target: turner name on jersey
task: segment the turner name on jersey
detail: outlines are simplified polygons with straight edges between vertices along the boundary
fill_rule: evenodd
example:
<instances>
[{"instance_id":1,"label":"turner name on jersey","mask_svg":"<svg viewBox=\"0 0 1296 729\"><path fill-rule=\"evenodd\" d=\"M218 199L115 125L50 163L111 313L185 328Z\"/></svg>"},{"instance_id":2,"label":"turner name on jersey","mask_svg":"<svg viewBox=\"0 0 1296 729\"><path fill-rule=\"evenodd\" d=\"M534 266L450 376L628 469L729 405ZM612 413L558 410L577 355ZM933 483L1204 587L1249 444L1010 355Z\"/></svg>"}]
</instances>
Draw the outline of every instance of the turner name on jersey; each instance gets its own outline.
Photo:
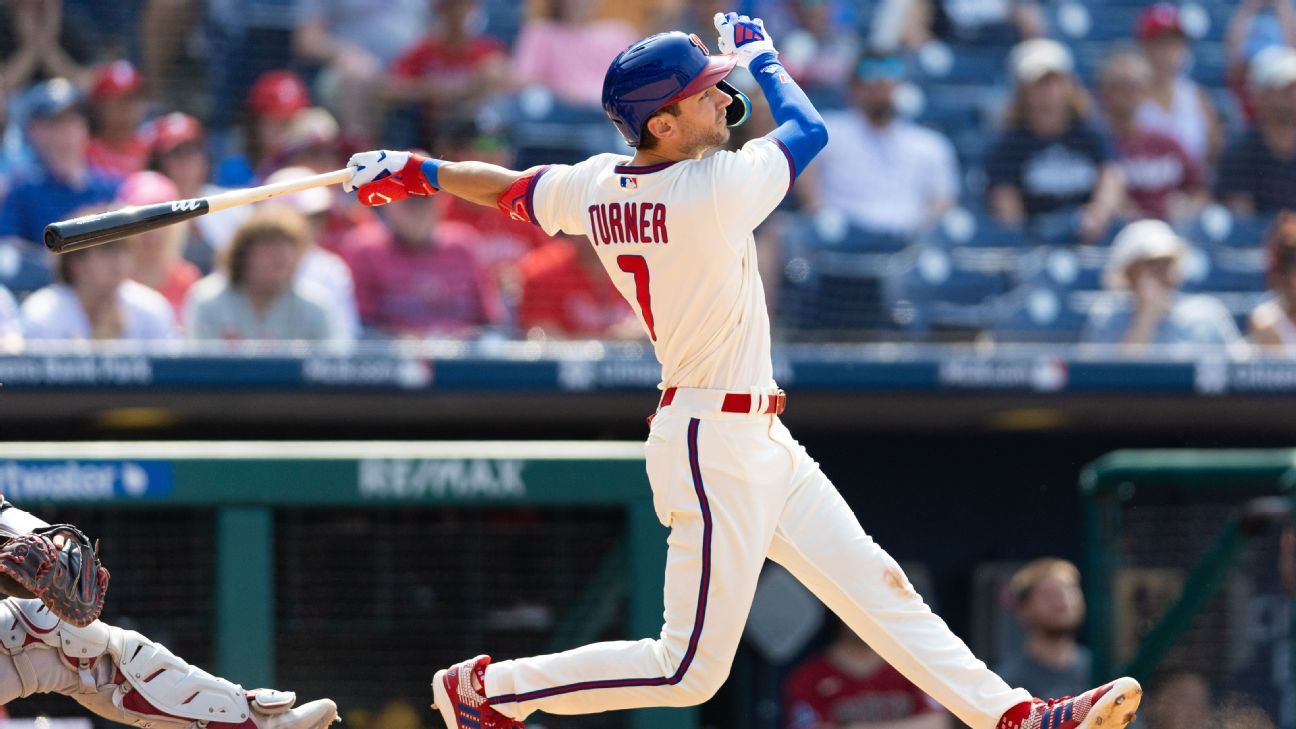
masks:
<instances>
[{"instance_id":1,"label":"turner name on jersey","mask_svg":"<svg viewBox=\"0 0 1296 729\"><path fill-rule=\"evenodd\" d=\"M665 244L669 242L666 225L666 207L663 203L643 202L611 202L590 205L588 209L589 219L588 231L594 244L649 243Z\"/></svg>"}]
</instances>

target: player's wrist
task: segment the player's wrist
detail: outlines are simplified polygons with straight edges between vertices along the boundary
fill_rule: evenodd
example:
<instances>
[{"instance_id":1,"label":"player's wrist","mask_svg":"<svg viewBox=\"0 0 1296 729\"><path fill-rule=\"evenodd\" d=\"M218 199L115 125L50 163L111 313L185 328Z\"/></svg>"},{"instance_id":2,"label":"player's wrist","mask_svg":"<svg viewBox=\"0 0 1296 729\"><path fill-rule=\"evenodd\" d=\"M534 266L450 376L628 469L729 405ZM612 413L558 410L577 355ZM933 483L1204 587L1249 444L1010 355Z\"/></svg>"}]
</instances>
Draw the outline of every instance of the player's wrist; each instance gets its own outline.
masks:
<instances>
[{"instance_id":1,"label":"player's wrist","mask_svg":"<svg viewBox=\"0 0 1296 729\"><path fill-rule=\"evenodd\" d=\"M433 189L440 190L441 186L438 179L440 166L445 161L436 158L424 157L418 155L413 156L419 160L419 166L421 173L426 181Z\"/></svg>"},{"instance_id":2,"label":"player's wrist","mask_svg":"<svg viewBox=\"0 0 1296 729\"><path fill-rule=\"evenodd\" d=\"M769 48L762 51L754 56L750 61L748 65L749 70L754 72L759 71L770 65L779 65L778 53L777 49Z\"/></svg>"}]
</instances>

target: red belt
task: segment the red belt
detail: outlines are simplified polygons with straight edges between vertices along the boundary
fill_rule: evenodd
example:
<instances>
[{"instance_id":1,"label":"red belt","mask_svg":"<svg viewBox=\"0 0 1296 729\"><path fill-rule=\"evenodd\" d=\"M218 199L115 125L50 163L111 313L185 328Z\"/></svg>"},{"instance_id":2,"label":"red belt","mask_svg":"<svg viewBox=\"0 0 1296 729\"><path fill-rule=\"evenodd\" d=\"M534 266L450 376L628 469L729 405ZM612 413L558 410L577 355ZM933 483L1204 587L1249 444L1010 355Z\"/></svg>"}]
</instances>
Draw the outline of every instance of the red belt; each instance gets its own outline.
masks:
<instances>
[{"instance_id":1,"label":"red belt","mask_svg":"<svg viewBox=\"0 0 1296 729\"><path fill-rule=\"evenodd\" d=\"M721 412L747 414L751 412L752 396L747 393L729 393L724 396L721 407ZM761 414L782 414L786 408L787 395L780 389L777 393L767 397L767 406ZM665 390L661 399L659 407L664 407L670 405L674 398L677 388L672 387Z\"/></svg>"}]
</instances>

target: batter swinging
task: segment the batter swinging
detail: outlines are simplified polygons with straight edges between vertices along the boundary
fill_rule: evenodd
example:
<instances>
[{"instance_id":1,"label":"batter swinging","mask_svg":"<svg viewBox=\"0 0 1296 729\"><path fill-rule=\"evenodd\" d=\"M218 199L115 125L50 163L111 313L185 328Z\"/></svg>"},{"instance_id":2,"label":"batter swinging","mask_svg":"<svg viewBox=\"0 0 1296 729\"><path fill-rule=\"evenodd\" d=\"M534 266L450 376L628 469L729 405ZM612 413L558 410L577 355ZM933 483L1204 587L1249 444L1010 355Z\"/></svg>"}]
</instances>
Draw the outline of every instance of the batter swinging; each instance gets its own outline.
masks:
<instances>
[{"instance_id":1,"label":"batter swinging","mask_svg":"<svg viewBox=\"0 0 1296 729\"><path fill-rule=\"evenodd\" d=\"M715 16L721 55L712 55L697 37L671 31L636 42L613 61L605 77L602 105L635 153L633 159L606 153L571 166L555 165L518 172L476 162L453 162L384 150L353 156L354 175L347 186L368 206L443 191L539 225L549 234L586 235L620 292L635 307L662 366L662 396L645 449L657 518L670 529L665 587L665 623L658 639L594 644L557 654L498 662L481 655L435 674L434 702L450 729L514 727L534 711L574 714L640 707L693 705L709 699L726 679L766 557L790 570L894 667L974 729L1120 729L1132 720L1142 693L1137 681L1124 677L1073 698L1040 701L1002 681L923 603L895 561L865 533L840 494L778 419L787 399L773 381L768 317L757 267L753 229L777 206L799 174L828 141L823 120L784 69L762 22L732 13ZM777 128L735 152L717 151L747 114L748 100L724 80L735 66L748 67L769 102Z\"/></svg>"}]
</instances>

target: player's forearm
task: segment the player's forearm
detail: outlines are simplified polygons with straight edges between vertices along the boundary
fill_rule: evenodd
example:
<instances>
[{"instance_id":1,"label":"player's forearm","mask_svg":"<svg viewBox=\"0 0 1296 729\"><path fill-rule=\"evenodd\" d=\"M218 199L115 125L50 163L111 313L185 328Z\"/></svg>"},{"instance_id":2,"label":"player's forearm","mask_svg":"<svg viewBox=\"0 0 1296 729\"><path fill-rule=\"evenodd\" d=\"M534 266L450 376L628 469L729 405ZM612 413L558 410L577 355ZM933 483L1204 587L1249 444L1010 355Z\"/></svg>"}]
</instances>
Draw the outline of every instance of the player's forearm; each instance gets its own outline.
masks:
<instances>
[{"instance_id":1,"label":"player's forearm","mask_svg":"<svg viewBox=\"0 0 1296 729\"><path fill-rule=\"evenodd\" d=\"M766 53L753 60L750 65L750 70L765 96L770 107L773 118L778 126L769 136L779 141L785 147L792 159L796 174L800 173L828 142L828 132L823 119L800 87L791 78L773 53Z\"/></svg>"},{"instance_id":2,"label":"player's forearm","mask_svg":"<svg viewBox=\"0 0 1296 729\"><path fill-rule=\"evenodd\" d=\"M484 162L474 161L453 162L441 160L431 160L423 164L424 174L434 187L468 201L483 206L494 207L501 196L519 179L527 174Z\"/></svg>"}]
</instances>

